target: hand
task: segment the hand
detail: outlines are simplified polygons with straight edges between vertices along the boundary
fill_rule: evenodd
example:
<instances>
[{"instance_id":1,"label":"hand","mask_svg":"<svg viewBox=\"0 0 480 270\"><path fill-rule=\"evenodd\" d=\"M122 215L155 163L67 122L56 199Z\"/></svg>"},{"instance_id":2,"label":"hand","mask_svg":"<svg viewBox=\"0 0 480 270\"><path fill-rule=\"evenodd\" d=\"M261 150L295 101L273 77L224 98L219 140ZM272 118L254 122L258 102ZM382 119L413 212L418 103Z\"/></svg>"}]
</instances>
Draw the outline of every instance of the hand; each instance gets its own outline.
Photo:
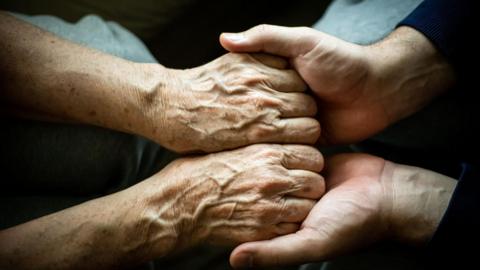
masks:
<instances>
[{"instance_id":1,"label":"hand","mask_svg":"<svg viewBox=\"0 0 480 270\"><path fill-rule=\"evenodd\" d=\"M149 239L153 242L154 250L161 251L167 249L175 251L187 248L201 241L213 244L234 245L244 242L266 239L296 231L300 223L307 215L324 190L323 178L317 174L323 167L323 156L313 147L298 145L255 145L233 151L216 153L201 157L179 159L148 180L135 187L133 192L139 194L144 210L137 212L142 213L141 219L147 227L149 235L143 235L137 239ZM165 239L170 240L166 244Z\"/></svg>"},{"instance_id":2,"label":"hand","mask_svg":"<svg viewBox=\"0 0 480 270\"><path fill-rule=\"evenodd\" d=\"M413 244L424 244L432 236L444 213L454 189L456 181L448 177L419 168L395 164L376 157L363 154L345 154L336 156L329 160L325 177L327 185L327 192L311 211L298 232L269 240L242 244L232 252L230 260L234 267L283 265L325 260L365 246L382 239L393 238Z\"/></svg>"},{"instance_id":3,"label":"hand","mask_svg":"<svg viewBox=\"0 0 480 270\"><path fill-rule=\"evenodd\" d=\"M319 119L322 126L321 142L328 144L351 143L361 141L382 130L389 125L418 111L433 98L442 93L452 85L454 79L452 69L426 37L412 28L404 27L397 28L387 39L371 46L362 46L350 43L310 28L291 28L267 25L261 25L239 34L222 34L220 41L224 48L233 52L263 52L286 57L318 97Z\"/></svg>"},{"instance_id":4,"label":"hand","mask_svg":"<svg viewBox=\"0 0 480 270\"><path fill-rule=\"evenodd\" d=\"M315 100L302 92L307 88L295 71L285 69L286 64L284 60L267 55L227 54L201 67L185 70L167 70L173 83L157 90L148 105L150 109L149 116L151 127L146 136L154 139L167 148L180 152L202 151L207 152L214 152L262 142L314 144L318 138L320 131L319 123L313 118L316 112Z\"/></svg>"},{"instance_id":5,"label":"hand","mask_svg":"<svg viewBox=\"0 0 480 270\"><path fill-rule=\"evenodd\" d=\"M214 244L235 245L243 242L266 239L296 231L324 190L323 178L316 173L323 168L323 156L313 147L298 145L256 145L236 150L200 157L179 159L148 179L125 190L78 205L5 230L0 231L0 269L116 269L128 267L173 253L192 246L202 241Z\"/></svg>"},{"instance_id":6,"label":"hand","mask_svg":"<svg viewBox=\"0 0 480 270\"><path fill-rule=\"evenodd\" d=\"M9 115L51 121L82 123L144 136L172 150L179 152L190 152L195 151L214 152L262 142L314 144L319 137L320 129L318 121L312 118L316 113L316 105L313 99L301 92L307 87L295 71L285 69L287 63L282 59L266 55L228 54L201 67L185 70L172 70L157 64L136 63L81 46L58 37L4 13L0 12L0 81L2 109Z\"/></svg>"}]
</instances>

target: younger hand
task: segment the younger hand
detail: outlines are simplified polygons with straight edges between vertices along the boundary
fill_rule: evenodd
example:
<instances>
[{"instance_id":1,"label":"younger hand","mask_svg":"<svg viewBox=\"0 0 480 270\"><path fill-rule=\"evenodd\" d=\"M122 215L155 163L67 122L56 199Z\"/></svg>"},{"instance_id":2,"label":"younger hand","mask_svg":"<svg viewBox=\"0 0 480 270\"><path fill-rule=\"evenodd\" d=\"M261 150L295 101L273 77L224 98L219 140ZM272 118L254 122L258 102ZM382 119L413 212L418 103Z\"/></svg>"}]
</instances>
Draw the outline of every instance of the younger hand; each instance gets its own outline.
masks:
<instances>
[{"instance_id":1,"label":"younger hand","mask_svg":"<svg viewBox=\"0 0 480 270\"><path fill-rule=\"evenodd\" d=\"M238 34L222 34L220 41L224 48L233 52L263 52L288 58L291 64L317 96L319 111L318 115L322 128L321 142L328 144L342 144L359 142L379 132L393 123L418 111L432 99L447 90L454 81L452 69L426 37L412 28L400 27L384 40L370 46L362 46L347 42L307 27L292 28L268 25L261 25Z\"/></svg>"},{"instance_id":2,"label":"younger hand","mask_svg":"<svg viewBox=\"0 0 480 270\"><path fill-rule=\"evenodd\" d=\"M303 223L300 230L295 233L269 240L242 244L231 253L230 263L235 267L284 265L326 260L368 245L379 240L390 238L417 245L425 244L435 231L447 207L457 181L448 177L429 171L414 167L395 164L373 156L362 154L344 154L336 156L329 160L325 177L327 185L327 192L314 207Z\"/></svg>"}]
</instances>

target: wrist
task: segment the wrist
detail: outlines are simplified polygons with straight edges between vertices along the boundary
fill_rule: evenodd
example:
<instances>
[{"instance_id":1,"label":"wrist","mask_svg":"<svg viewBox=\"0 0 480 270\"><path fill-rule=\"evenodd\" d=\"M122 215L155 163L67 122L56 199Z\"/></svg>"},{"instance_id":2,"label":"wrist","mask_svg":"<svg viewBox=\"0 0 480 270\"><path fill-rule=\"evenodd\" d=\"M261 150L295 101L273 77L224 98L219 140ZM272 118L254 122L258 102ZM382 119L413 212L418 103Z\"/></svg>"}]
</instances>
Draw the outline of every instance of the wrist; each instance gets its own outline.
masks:
<instances>
[{"instance_id":1,"label":"wrist","mask_svg":"<svg viewBox=\"0 0 480 270\"><path fill-rule=\"evenodd\" d=\"M187 170L174 162L170 166L178 166L174 171L166 169L146 180L128 189L128 201L134 201L136 205L136 210L131 212L136 228L135 237L143 240L137 246L143 246L151 258L159 258L188 248L208 238L209 231L202 227L203 219L208 218L208 204L214 201L218 193L213 181L201 181L202 176L186 177L177 172Z\"/></svg>"},{"instance_id":2,"label":"wrist","mask_svg":"<svg viewBox=\"0 0 480 270\"><path fill-rule=\"evenodd\" d=\"M146 237L150 228L142 221L141 217L144 210L143 200L129 189L127 189L99 199L97 203L99 214L95 214L96 218L92 218L95 230L92 239L98 240L98 244L97 249L110 256L109 260L113 262L113 265L121 266L138 265L136 264L149 261L157 257L151 248L150 239Z\"/></svg>"},{"instance_id":3,"label":"wrist","mask_svg":"<svg viewBox=\"0 0 480 270\"><path fill-rule=\"evenodd\" d=\"M425 245L435 232L447 208L456 185L456 181L449 177L427 170L415 167L397 164L388 161L389 171L384 177L390 179L385 181L387 184L386 192L389 203L386 211L391 235L394 239L414 245Z\"/></svg>"},{"instance_id":4,"label":"wrist","mask_svg":"<svg viewBox=\"0 0 480 270\"><path fill-rule=\"evenodd\" d=\"M372 78L369 86L379 92L380 101L391 123L393 123L410 115L419 110L431 101L435 97L444 93L454 82L454 74L452 69L448 63L428 39L415 29L408 27L399 27L392 34L385 39L373 45L366 47L368 57L370 58Z\"/></svg>"},{"instance_id":5,"label":"wrist","mask_svg":"<svg viewBox=\"0 0 480 270\"><path fill-rule=\"evenodd\" d=\"M153 64L133 63L135 72L135 76L130 76L130 80L129 84L134 86L128 98L127 106L120 112L124 117L121 122L121 130L146 137L164 146L163 138L159 135L167 128L165 121L166 121L165 110L166 106L169 102L169 95L167 95L167 91L172 88L174 81L172 76L170 70L158 64Z\"/></svg>"}]
</instances>

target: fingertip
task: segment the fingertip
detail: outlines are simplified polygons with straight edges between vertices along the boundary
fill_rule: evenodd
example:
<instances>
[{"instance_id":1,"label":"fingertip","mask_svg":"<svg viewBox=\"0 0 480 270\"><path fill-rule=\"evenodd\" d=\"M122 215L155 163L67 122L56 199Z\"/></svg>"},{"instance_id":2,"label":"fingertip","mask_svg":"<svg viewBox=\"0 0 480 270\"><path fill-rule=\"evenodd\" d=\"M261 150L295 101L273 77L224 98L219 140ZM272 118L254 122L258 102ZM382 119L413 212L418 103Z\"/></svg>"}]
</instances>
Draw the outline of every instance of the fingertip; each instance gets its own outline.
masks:
<instances>
[{"instance_id":1,"label":"fingertip","mask_svg":"<svg viewBox=\"0 0 480 270\"><path fill-rule=\"evenodd\" d=\"M309 118L311 122L310 123L310 127L307 131L307 133L313 134L311 135L312 141L311 139L310 144L315 144L318 140L320 138L321 132L321 126L318 120L311 118Z\"/></svg>"},{"instance_id":2,"label":"fingertip","mask_svg":"<svg viewBox=\"0 0 480 270\"><path fill-rule=\"evenodd\" d=\"M325 162L324 157L320 151L316 148L308 145L303 145L287 144L282 146L286 151L287 155L285 156L283 161L285 166L289 169L294 169L307 170L316 173L322 172Z\"/></svg>"},{"instance_id":3,"label":"fingertip","mask_svg":"<svg viewBox=\"0 0 480 270\"><path fill-rule=\"evenodd\" d=\"M282 127L285 132L283 133L284 137L280 142L285 144L290 143L307 144L314 145L317 141L320 136L321 130L320 123L316 119L308 117L298 117L296 118L292 118L282 119L278 120L276 124L280 127Z\"/></svg>"},{"instance_id":4,"label":"fingertip","mask_svg":"<svg viewBox=\"0 0 480 270\"><path fill-rule=\"evenodd\" d=\"M243 33L230 33L226 32L221 34L219 40L221 45L227 50L233 52L237 52L241 51L242 45L246 44L247 39Z\"/></svg>"}]
</instances>

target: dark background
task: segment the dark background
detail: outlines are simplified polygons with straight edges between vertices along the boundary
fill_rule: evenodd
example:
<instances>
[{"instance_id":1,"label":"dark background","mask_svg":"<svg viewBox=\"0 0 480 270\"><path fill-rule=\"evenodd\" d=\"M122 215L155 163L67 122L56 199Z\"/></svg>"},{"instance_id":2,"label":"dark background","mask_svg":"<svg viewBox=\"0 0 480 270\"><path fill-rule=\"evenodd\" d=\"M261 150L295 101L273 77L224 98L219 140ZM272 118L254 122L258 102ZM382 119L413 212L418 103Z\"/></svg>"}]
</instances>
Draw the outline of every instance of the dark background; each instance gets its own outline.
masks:
<instances>
[{"instance_id":1,"label":"dark background","mask_svg":"<svg viewBox=\"0 0 480 270\"><path fill-rule=\"evenodd\" d=\"M185 68L197 66L205 63L224 53L218 42L218 37L221 32L230 31L242 31L261 23L266 23L290 26L309 26L318 20L330 1L326 0L278 0L232 1L210 0L94 0L72 0L68 1L56 0L0 0L0 9L32 15L43 14L53 15L73 23L86 14L96 14L107 20L116 21L134 33L144 41L161 64L173 68Z\"/></svg>"}]
</instances>

